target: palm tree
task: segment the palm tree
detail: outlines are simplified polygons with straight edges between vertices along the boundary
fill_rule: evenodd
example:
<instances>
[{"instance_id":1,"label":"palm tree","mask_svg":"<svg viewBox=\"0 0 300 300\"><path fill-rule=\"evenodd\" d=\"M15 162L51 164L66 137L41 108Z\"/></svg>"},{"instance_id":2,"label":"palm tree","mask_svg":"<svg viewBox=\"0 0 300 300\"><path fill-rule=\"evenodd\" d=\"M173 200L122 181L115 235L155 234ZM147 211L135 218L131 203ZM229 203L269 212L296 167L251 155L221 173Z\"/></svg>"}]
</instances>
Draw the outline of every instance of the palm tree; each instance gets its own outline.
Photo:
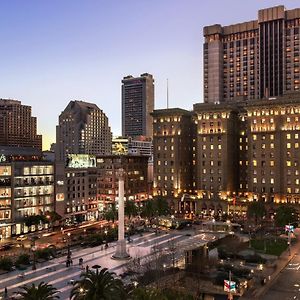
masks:
<instances>
[{"instance_id":1,"label":"palm tree","mask_svg":"<svg viewBox=\"0 0 300 300\"><path fill-rule=\"evenodd\" d=\"M40 282L37 286L33 283L32 285L28 286L26 285L22 287L22 291L18 292L18 294L20 294L22 298L20 299L25 300L50 300L59 299L59 296L55 295L58 292L56 288L49 284L42 282Z\"/></svg>"},{"instance_id":2,"label":"palm tree","mask_svg":"<svg viewBox=\"0 0 300 300\"><path fill-rule=\"evenodd\" d=\"M114 273L109 272L107 268L100 268L95 272L90 270L81 274L81 279L76 282L71 292L70 299L75 300L99 300L97 299L106 300L113 300L126 299L126 293L122 281L118 279L114 278Z\"/></svg>"}]
</instances>

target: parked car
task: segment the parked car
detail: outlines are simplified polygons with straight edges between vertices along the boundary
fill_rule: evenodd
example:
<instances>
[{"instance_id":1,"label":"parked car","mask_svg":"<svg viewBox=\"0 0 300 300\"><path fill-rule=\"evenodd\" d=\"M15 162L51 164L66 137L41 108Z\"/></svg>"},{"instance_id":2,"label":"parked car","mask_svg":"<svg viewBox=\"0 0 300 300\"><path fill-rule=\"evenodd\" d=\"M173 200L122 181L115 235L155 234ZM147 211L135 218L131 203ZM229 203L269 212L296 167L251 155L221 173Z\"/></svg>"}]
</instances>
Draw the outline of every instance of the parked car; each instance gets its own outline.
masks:
<instances>
[{"instance_id":1,"label":"parked car","mask_svg":"<svg viewBox=\"0 0 300 300\"><path fill-rule=\"evenodd\" d=\"M0 250L7 250L11 249L14 245L13 243L8 243L4 244L0 246Z\"/></svg>"}]
</instances>

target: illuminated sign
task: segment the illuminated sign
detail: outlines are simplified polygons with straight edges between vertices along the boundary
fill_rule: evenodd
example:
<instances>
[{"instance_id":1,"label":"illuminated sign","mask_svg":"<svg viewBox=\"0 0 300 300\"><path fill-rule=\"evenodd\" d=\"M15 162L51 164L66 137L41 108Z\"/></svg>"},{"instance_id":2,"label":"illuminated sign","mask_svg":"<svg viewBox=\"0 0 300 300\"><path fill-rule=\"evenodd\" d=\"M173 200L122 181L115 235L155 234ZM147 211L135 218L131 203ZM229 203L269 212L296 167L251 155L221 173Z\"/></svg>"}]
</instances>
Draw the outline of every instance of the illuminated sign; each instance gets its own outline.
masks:
<instances>
[{"instance_id":1,"label":"illuminated sign","mask_svg":"<svg viewBox=\"0 0 300 300\"><path fill-rule=\"evenodd\" d=\"M58 201L64 201L64 193L57 193L56 196L56 201L60 202Z\"/></svg>"},{"instance_id":2,"label":"illuminated sign","mask_svg":"<svg viewBox=\"0 0 300 300\"><path fill-rule=\"evenodd\" d=\"M115 155L126 155L128 152L128 147L126 142L126 144L121 142L115 142L114 144L113 142L112 149L112 153Z\"/></svg>"},{"instance_id":3,"label":"illuminated sign","mask_svg":"<svg viewBox=\"0 0 300 300\"><path fill-rule=\"evenodd\" d=\"M67 167L72 168L83 168L96 167L96 158L94 155L84 154L69 154L67 158L66 165Z\"/></svg>"},{"instance_id":4,"label":"illuminated sign","mask_svg":"<svg viewBox=\"0 0 300 300\"><path fill-rule=\"evenodd\" d=\"M6 156L2 154L0 156L0 162L6 162Z\"/></svg>"}]
</instances>

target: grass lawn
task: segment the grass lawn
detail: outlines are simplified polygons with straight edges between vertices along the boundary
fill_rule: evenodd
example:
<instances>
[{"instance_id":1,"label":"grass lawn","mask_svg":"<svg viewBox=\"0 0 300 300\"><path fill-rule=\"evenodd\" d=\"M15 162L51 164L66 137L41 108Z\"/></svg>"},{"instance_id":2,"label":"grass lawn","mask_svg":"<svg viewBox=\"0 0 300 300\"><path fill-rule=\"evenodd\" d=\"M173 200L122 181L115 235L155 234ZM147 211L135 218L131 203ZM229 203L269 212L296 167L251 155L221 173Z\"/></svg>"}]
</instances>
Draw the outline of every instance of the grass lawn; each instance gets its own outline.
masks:
<instances>
[{"instance_id":1,"label":"grass lawn","mask_svg":"<svg viewBox=\"0 0 300 300\"><path fill-rule=\"evenodd\" d=\"M279 256L283 251L287 249L287 240L285 239L277 238L275 242L275 239L255 239L251 240L251 247L256 250L267 254ZM265 248L266 246L266 250L265 252Z\"/></svg>"}]
</instances>

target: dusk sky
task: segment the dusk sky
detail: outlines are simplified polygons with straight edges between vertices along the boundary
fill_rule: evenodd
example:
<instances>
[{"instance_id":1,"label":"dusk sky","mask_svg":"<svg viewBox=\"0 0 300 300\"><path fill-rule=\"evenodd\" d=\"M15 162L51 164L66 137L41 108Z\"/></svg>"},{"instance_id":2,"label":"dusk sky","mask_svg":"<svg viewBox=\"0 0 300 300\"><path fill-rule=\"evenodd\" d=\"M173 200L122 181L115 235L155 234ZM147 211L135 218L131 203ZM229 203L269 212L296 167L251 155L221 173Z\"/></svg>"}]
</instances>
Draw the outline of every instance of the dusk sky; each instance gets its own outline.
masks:
<instances>
[{"instance_id":1,"label":"dusk sky","mask_svg":"<svg viewBox=\"0 0 300 300\"><path fill-rule=\"evenodd\" d=\"M71 100L82 100L96 103L107 115L114 135L121 135L121 81L123 77L130 74L136 76L146 72L153 74L155 81L155 108L166 108L166 80L169 79L169 93L170 107L179 107L192 110L192 103L203 102L202 89L202 47L203 43L202 26L219 23L226 25L257 19L257 9L283 4L288 9L299 7L299 1L231 0L120 0L86 0L82 1L72 0L25 1L3 0L0 3L0 37L1 41L0 54L0 98L9 98L21 100L23 104L32 105L33 115L38 118L38 132L42 134L44 149L48 149L51 142L55 142L55 127L58 121L58 116Z\"/></svg>"}]
</instances>

